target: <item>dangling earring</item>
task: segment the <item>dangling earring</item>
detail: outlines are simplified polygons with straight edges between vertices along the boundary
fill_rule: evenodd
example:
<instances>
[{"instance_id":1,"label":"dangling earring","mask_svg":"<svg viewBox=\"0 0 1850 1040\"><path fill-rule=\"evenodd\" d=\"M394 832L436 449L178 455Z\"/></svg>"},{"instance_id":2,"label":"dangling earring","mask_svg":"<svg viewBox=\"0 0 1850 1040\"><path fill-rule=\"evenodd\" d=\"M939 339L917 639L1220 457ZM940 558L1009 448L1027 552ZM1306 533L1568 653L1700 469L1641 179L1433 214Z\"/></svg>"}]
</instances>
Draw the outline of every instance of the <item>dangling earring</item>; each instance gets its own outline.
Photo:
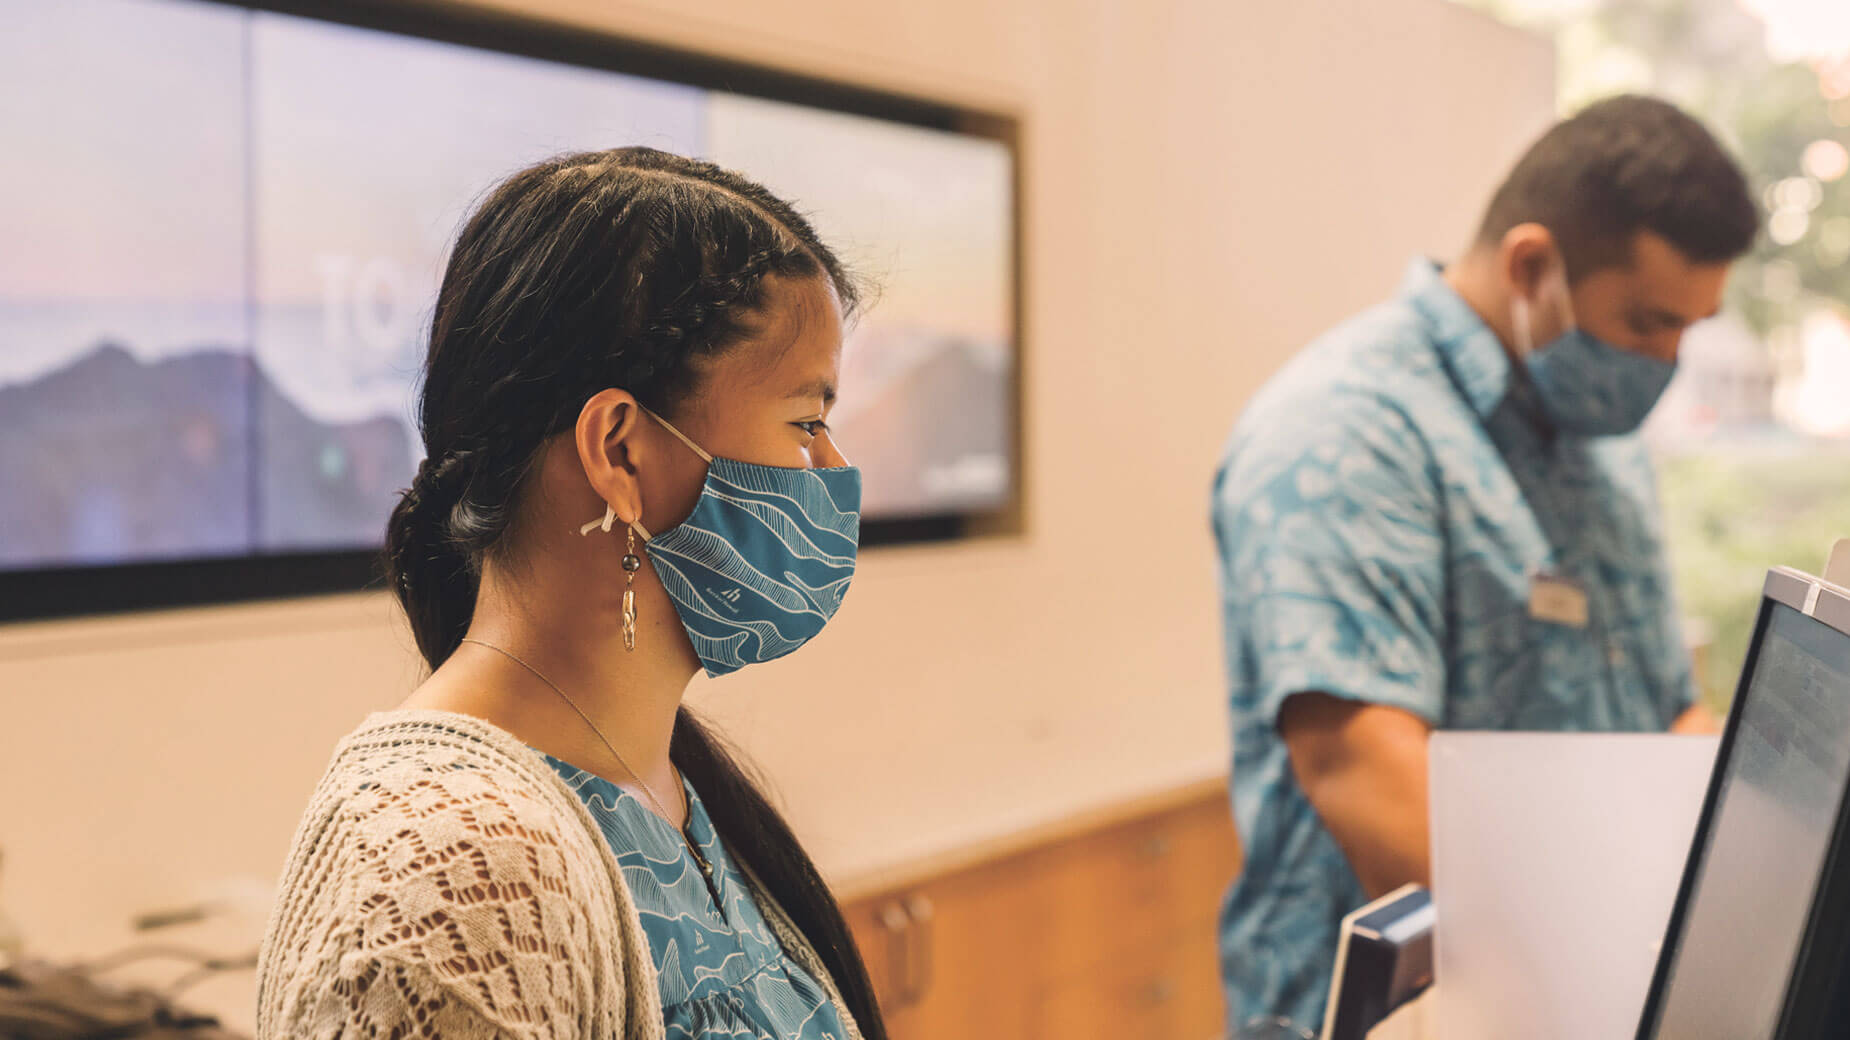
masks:
<instances>
[{"instance_id":1,"label":"dangling earring","mask_svg":"<svg viewBox=\"0 0 1850 1040\"><path fill-rule=\"evenodd\" d=\"M635 553L635 531L632 525L628 530L627 550L621 562L626 575L626 585L623 601L623 635L626 651L635 650L635 632L636 614L633 584L635 576L643 561Z\"/></svg>"}]
</instances>

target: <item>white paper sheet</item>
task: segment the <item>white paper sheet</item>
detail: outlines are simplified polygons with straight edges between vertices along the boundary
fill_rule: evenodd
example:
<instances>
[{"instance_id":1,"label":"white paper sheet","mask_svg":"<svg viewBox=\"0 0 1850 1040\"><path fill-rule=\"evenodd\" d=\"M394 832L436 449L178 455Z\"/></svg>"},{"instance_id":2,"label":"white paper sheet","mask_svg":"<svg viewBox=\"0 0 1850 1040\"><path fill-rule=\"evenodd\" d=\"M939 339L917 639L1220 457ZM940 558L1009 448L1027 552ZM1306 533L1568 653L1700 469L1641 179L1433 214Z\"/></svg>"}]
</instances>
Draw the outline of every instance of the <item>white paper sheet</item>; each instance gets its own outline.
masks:
<instances>
[{"instance_id":1,"label":"white paper sheet","mask_svg":"<svg viewBox=\"0 0 1850 1040\"><path fill-rule=\"evenodd\" d=\"M1578 734L1441 732L1432 738L1430 763L1434 888L1437 911L1435 1008L1438 1040L1623 1040L1633 1036L1688 853L1719 740L1654 734Z\"/></svg>"}]
</instances>

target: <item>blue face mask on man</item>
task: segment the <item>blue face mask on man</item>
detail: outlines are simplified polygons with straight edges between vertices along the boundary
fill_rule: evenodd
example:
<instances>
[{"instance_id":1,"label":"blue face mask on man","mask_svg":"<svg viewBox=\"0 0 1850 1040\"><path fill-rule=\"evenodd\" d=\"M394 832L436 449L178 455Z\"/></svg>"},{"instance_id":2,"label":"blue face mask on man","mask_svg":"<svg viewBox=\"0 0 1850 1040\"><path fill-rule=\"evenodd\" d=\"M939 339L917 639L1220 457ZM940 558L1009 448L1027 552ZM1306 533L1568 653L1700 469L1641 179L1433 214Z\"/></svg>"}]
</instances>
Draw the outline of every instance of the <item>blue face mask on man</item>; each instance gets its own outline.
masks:
<instances>
[{"instance_id":1,"label":"blue face mask on man","mask_svg":"<svg viewBox=\"0 0 1850 1040\"><path fill-rule=\"evenodd\" d=\"M1675 372L1675 363L1619 348L1596 338L1576 325L1565 267L1557 266L1557 282L1565 314L1564 333L1538 349L1532 341L1530 301L1519 294L1511 304L1517 351L1538 394L1543 411L1558 432L1586 436L1612 436L1636 431L1661 397Z\"/></svg>"},{"instance_id":2,"label":"blue face mask on man","mask_svg":"<svg viewBox=\"0 0 1850 1040\"><path fill-rule=\"evenodd\" d=\"M857 557L862 486L857 466L811 469L774 467L712 456L664 419L642 410L709 464L700 497L688 518L674 528L652 536L638 523L635 528L707 674L716 677L790 653L817 635L838 610L853 576Z\"/></svg>"}]
</instances>

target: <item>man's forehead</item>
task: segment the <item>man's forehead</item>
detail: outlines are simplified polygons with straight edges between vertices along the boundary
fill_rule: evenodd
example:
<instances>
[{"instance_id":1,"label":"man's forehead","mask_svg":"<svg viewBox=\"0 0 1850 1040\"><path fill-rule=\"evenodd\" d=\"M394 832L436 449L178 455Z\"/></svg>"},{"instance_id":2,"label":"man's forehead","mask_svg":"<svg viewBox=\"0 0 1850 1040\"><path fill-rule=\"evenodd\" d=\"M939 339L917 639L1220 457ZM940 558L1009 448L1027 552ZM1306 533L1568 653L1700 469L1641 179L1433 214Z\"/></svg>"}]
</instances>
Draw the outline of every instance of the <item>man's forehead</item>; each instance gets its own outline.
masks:
<instances>
[{"instance_id":1,"label":"man's forehead","mask_svg":"<svg viewBox=\"0 0 1850 1040\"><path fill-rule=\"evenodd\" d=\"M1635 272L1654 276L1671 277L1688 273L1696 267L1677 247L1664 237L1647 229L1642 229L1635 235L1629 254L1629 267Z\"/></svg>"},{"instance_id":2,"label":"man's forehead","mask_svg":"<svg viewBox=\"0 0 1850 1040\"><path fill-rule=\"evenodd\" d=\"M1725 263L1707 264L1694 263L1662 237L1648 231L1641 231L1634 243L1629 263L1622 268L1632 305L1691 322L1711 317L1719 305L1729 265Z\"/></svg>"}]
</instances>

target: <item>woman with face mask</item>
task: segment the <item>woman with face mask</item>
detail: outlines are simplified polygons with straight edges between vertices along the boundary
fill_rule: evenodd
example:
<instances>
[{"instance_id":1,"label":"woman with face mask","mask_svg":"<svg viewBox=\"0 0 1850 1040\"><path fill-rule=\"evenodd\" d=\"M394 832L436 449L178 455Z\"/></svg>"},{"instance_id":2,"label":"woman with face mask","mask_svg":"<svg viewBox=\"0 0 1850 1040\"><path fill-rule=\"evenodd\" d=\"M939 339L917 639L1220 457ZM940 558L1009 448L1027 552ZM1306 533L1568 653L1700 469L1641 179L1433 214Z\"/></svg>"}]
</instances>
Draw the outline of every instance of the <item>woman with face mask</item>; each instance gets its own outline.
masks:
<instances>
[{"instance_id":1,"label":"woman with face mask","mask_svg":"<svg viewBox=\"0 0 1850 1040\"><path fill-rule=\"evenodd\" d=\"M884 1038L867 975L838 908L787 825L711 733L680 704L697 671L718 676L795 651L836 612L855 568L860 484L828 433L845 321L857 301L853 284L804 218L760 186L715 166L637 147L563 157L518 173L490 195L459 235L436 303L419 417L427 457L389 522L388 571L431 674L400 709L371 716L338 746L299 828L260 964L260 1036Z\"/></svg>"}]
</instances>

